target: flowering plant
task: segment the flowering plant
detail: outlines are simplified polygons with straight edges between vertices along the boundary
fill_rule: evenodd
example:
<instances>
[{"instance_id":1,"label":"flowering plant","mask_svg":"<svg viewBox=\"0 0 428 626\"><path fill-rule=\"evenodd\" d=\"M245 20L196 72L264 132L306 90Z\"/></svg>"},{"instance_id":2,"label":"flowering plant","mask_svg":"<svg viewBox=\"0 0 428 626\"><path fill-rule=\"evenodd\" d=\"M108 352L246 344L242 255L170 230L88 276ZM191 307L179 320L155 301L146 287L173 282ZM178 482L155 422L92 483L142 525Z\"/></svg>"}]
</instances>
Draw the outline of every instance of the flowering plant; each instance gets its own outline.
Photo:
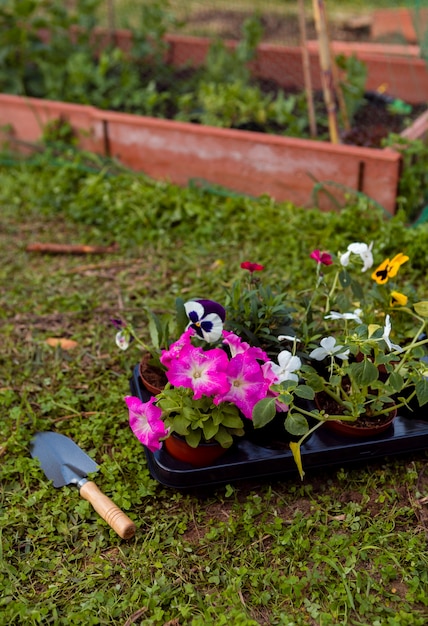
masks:
<instances>
[{"instance_id":1,"label":"flowering plant","mask_svg":"<svg viewBox=\"0 0 428 626\"><path fill-rule=\"evenodd\" d=\"M131 395L125 398L129 410L130 426L139 440L152 451L160 448L164 439L173 433L183 436L190 446L197 447L201 441L216 441L226 448L232 445L234 436L242 436L244 432L244 419L252 419L253 406L272 393L269 388L276 379L266 354L260 348L251 346L234 333L224 329L225 311L220 304L207 300L187 301L184 306L188 319L187 327L178 340L162 351L160 361L165 369L168 382L163 391L145 402Z\"/></svg>"},{"instance_id":2,"label":"flowering plant","mask_svg":"<svg viewBox=\"0 0 428 626\"><path fill-rule=\"evenodd\" d=\"M414 290L408 284L402 293L393 282L402 266L410 259L403 252L383 261L367 277L373 265L373 246L356 241L334 256L327 251L315 250L309 255L315 262L315 287L297 295L275 293L262 286L255 274L263 269L261 265L245 262L240 266L249 272L249 283L234 282L227 298L228 331L225 327L226 309L211 300L194 300L180 304L185 320L180 338L158 350L159 362L165 371L168 382L162 392L144 402L132 396L126 397L132 430L141 442L153 451L160 448L163 440L173 433L180 435L194 448L204 441L217 440L224 448L232 445L234 436L243 436L245 420L252 420L256 429L268 424L279 412L283 413L285 430L298 440L289 444L302 477L301 446L311 433L328 421L337 420L359 423L364 419L376 424L390 413L392 406L411 409L414 404L422 406L428 402L428 370L424 360L428 311L428 301L417 301ZM135 336L133 329L127 326L128 336ZM312 403L321 398L318 408Z\"/></svg>"},{"instance_id":3,"label":"flowering plant","mask_svg":"<svg viewBox=\"0 0 428 626\"><path fill-rule=\"evenodd\" d=\"M304 296L303 302L294 303L298 312L295 335L281 337L289 346L278 354L278 363L270 364L279 381L271 388L279 394L277 399L266 398L258 403L253 414L254 427L262 427L275 417L277 400L289 406L285 422L286 431L301 438L297 443L290 444L300 471L303 476L299 447L313 431L329 420L377 423L394 408L410 407L413 401L422 406L428 402L428 368L423 358L426 353L424 347L428 341L425 334L428 315L428 301L410 303L415 294L409 286L406 293L399 292L391 281L409 258L402 253L383 261L371 274L371 283L364 287L350 272L359 266L363 275L373 266L372 244L355 242L335 259L327 252L316 250L309 255L316 261L316 284L309 297ZM396 334L402 346L392 342L392 316L402 316ZM302 398L312 401L321 398L318 409L306 410L298 400Z\"/></svg>"},{"instance_id":4,"label":"flowering plant","mask_svg":"<svg viewBox=\"0 0 428 626\"><path fill-rule=\"evenodd\" d=\"M292 311L288 304L288 298L286 294L279 291L274 291L269 285L265 286L259 277L264 268L261 264L246 261L241 264L241 268L246 272L244 276L234 281L229 289L226 289L225 307L227 312L227 322L228 328L241 336L253 346L261 347L270 356L276 356L281 348L278 336L291 333Z\"/></svg>"}]
</instances>

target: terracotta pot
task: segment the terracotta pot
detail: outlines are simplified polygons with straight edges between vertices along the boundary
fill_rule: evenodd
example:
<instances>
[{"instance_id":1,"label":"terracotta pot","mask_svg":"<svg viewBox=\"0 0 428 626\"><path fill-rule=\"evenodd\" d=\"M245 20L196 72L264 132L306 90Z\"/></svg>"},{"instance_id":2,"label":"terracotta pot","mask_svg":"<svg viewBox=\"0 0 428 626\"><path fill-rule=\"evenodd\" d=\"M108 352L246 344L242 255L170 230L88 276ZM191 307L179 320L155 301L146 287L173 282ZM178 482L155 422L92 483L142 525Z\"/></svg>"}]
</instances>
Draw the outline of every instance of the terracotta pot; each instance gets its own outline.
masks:
<instances>
[{"instance_id":1,"label":"terracotta pot","mask_svg":"<svg viewBox=\"0 0 428 626\"><path fill-rule=\"evenodd\" d=\"M160 369L153 366L148 363L151 357L149 353L143 355L139 365L139 375L147 391L154 395L160 394L167 382L166 374Z\"/></svg>"},{"instance_id":2,"label":"terracotta pot","mask_svg":"<svg viewBox=\"0 0 428 626\"><path fill-rule=\"evenodd\" d=\"M228 449L223 447L217 442L200 443L195 449L186 443L185 439L173 433L173 434L164 441L164 446L168 453L174 458L178 460L189 464L195 467L202 467L210 465L214 461L222 456Z\"/></svg>"},{"instance_id":3,"label":"terracotta pot","mask_svg":"<svg viewBox=\"0 0 428 626\"><path fill-rule=\"evenodd\" d=\"M388 420L380 424L369 426L359 426L355 423L351 422L344 422L339 420L329 421L325 423L324 427L333 432L344 435L350 436L354 438L368 438L384 432L389 429L397 414L397 410L394 408L388 416Z\"/></svg>"},{"instance_id":4,"label":"terracotta pot","mask_svg":"<svg viewBox=\"0 0 428 626\"><path fill-rule=\"evenodd\" d=\"M378 422L370 425L364 425L358 424L358 420L351 422L336 420L326 421L324 427L333 432L355 438L368 438L384 432L389 429L397 414L397 409L391 404L391 412L383 416L379 416ZM316 394L315 402L319 410L325 408L322 396L324 394ZM340 408L337 404L337 408L333 410L336 414L340 414Z\"/></svg>"}]
</instances>

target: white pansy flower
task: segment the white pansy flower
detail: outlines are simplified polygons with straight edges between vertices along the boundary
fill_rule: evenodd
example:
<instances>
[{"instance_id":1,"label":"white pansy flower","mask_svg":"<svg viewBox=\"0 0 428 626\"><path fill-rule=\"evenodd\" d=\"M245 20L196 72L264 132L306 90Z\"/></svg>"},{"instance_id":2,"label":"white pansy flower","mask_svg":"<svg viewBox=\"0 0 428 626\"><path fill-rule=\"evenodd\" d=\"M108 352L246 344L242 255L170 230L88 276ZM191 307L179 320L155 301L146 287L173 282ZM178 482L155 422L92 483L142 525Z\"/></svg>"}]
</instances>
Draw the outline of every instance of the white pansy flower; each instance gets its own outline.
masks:
<instances>
[{"instance_id":1,"label":"white pansy flower","mask_svg":"<svg viewBox=\"0 0 428 626\"><path fill-rule=\"evenodd\" d=\"M116 344L120 349L124 351L128 349L130 342L130 335L128 330L127 329L123 329L116 333L115 340Z\"/></svg>"},{"instance_id":2,"label":"white pansy flower","mask_svg":"<svg viewBox=\"0 0 428 626\"><path fill-rule=\"evenodd\" d=\"M386 315L385 322L384 331L382 337L390 351L402 352L403 350L400 346L391 342L389 337L390 337L391 328L392 328L390 319L390 315Z\"/></svg>"},{"instance_id":3,"label":"white pansy flower","mask_svg":"<svg viewBox=\"0 0 428 626\"><path fill-rule=\"evenodd\" d=\"M300 369L301 365L301 361L299 357L295 356L288 350L283 350L278 355L278 364L270 362L271 369L277 378L277 382L281 383L286 380L290 380L298 382L298 376L294 372Z\"/></svg>"},{"instance_id":4,"label":"white pansy flower","mask_svg":"<svg viewBox=\"0 0 428 626\"><path fill-rule=\"evenodd\" d=\"M336 339L330 335L329 337L323 338L320 342L320 347L313 350L309 355L310 358L320 361L329 356L332 357L336 357L343 360L348 358L349 353L349 349L344 349L343 345L336 344Z\"/></svg>"}]
</instances>

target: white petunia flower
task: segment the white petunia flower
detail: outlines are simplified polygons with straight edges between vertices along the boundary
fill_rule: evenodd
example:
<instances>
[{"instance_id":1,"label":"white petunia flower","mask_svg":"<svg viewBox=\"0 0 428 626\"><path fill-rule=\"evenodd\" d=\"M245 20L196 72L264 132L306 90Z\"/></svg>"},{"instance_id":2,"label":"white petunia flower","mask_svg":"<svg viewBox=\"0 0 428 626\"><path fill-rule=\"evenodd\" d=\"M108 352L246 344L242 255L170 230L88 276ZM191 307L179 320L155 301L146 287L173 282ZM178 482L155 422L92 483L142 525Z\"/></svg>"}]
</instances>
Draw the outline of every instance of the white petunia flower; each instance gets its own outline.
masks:
<instances>
[{"instance_id":1,"label":"white petunia flower","mask_svg":"<svg viewBox=\"0 0 428 626\"><path fill-rule=\"evenodd\" d=\"M343 360L348 358L349 353L349 349L344 349L343 345L336 344L336 338L331 336L322 339L320 343L320 347L313 350L309 355L310 358L320 361L329 356L332 357L336 357Z\"/></svg>"},{"instance_id":2,"label":"white petunia flower","mask_svg":"<svg viewBox=\"0 0 428 626\"><path fill-rule=\"evenodd\" d=\"M359 316L361 312L361 309L356 309L354 313L349 312L347 313L342 314L338 312L334 311L331 311L329 315L325 316L325 319L329 319L338 320L338 319L351 320L357 321L358 323L362 323L362 321L360 317Z\"/></svg>"},{"instance_id":3,"label":"white petunia flower","mask_svg":"<svg viewBox=\"0 0 428 626\"><path fill-rule=\"evenodd\" d=\"M390 315L386 315L385 322L384 331L382 337L390 351L402 352L403 350L399 345L391 343L390 338L389 338L392 326L391 327Z\"/></svg>"},{"instance_id":4,"label":"white petunia flower","mask_svg":"<svg viewBox=\"0 0 428 626\"><path fill-rule=\"evenodd\" d=\"M302 341L298 338L294 336L284 335L279 335L278 338L279 341L288 340L292 342L300 342Z\"/></svg>"},{"instance_id":5,"label":"white petunia flower","mask_svg":"<svg viewBox=\"0 0 428 626\"><path fill-rule=\"evenodd\" d=\"M277 382L281 383L286 380L290 380L298 382L298 376L294 372L300 369L301 365L300 357L294 356L290 351L284 350L278 354L278 364L270 362L271 369L277 377Z\"/></svg>"}]
</instances>

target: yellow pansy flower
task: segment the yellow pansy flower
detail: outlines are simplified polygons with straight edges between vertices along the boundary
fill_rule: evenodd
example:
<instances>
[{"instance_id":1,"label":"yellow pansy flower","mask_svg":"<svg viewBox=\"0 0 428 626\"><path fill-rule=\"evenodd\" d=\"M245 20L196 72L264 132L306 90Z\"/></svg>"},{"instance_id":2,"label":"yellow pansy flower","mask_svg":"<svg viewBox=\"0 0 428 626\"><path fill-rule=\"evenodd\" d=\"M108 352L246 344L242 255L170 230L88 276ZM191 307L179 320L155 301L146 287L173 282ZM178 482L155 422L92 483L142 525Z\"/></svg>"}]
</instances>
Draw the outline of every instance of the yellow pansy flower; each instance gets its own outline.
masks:
<instances>
[{"instance_id":1,"label":"yellow pansy flower","mask_svg":"<svg viewBox=\"0 0 428 626\"><path fill-rule=\"evenodd\" d=\"M402 264L409 260L409 257L402 253L398 253L392 260L388 259L384 260L372 274L371 277L379 284L385 284L388 280L396 275L399 269Z\"/></svg>"},{"instance_id":2,"label":"yellow pansy flower","mask_svg":"<svg viewBox=\"0 0 428 626\"><path fill-rule=\"evenodd\" d=\"M392 291L390 295L390 305L391 307L396 306L406 306L406 305L408 301L408 297L405 295L397 291Z\"/></svg>"}]
</instances>

